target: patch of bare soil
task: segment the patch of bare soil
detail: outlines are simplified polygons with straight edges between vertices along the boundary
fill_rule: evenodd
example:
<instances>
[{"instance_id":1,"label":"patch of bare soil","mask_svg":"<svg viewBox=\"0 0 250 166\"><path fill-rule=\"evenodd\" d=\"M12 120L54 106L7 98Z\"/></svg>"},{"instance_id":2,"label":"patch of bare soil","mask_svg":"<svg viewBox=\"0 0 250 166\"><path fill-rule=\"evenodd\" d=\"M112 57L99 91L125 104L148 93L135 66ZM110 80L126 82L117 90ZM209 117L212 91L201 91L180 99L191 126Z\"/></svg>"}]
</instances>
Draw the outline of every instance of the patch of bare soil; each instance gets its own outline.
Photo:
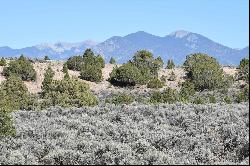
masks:
<instances>
[{"instance_id":1,"label":"patch of bare soil","mask_svg":"<svg viewBox=\"0 0 250 166\"><path fill-rule=\"evenodd\" d=\"M225 74L233 75L237 75L236 74L239 70L235 67L223 67L223 72L224 70Z\"/></svg>"},{"instance_id":2,"label":"patch of bare soil","mask_svg":"<svg viewBox=\"0 0 250 166\"><path fill-rule=\"evenodd\" d=\"M2 74L3 68L3 66L0 66L0 83L5 80L5 78Z\"/></svg>"},{"instance_id":3,"label":"patch of bare soil","mask_svg":"<svg viewBox=\"0 0 250 166\"><path fill-rule=\"evenodd\" d=\"M159 74L159 78L163 77L161 76L166 76L167 79L164 87L162 88L169 87L173 89L179 89L180 86L179 86L183 81L184 83L185 72L183 68L177 68L173 69L160 69ZM168 79L170 75L170 73L173 71L176 77L175 81L169 81Z\"/></svg>"}]
</instances>

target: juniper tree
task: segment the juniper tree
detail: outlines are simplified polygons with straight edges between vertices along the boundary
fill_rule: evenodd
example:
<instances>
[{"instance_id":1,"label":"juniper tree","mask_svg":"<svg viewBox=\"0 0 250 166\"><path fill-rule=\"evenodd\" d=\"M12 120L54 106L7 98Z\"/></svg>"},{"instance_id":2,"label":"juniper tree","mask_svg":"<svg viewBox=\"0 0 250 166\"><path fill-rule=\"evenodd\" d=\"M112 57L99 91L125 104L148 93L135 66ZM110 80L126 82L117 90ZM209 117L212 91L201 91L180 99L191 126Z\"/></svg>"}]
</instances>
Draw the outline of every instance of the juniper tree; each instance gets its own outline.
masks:
<instances>
[{"instance_id":1,"label":"juniper tree","mask_svg":"<svg viewBox=\"0 0 250 166\"><path fill-rule=\"evenodd\" d=\"M64 75L64 79L69 79L70 77L68 71L66 71Z\"/></svg>"},{"instance_id":2,"label":"juniper tree","mask_svg":"<svg viewBox=\"0 0 250 166\"><path fill-rule=\"evenodd\" d=\"M161 68L162 68L164 64L164 62L160 56L156 58L155 61L156 65L160 66L158 67Z\"/></svg>"},{"instance_id":3,"label":"juniper tree","mask_svg":"<svg viewBox=\"0 0 250 166\"><path fill-rule=\"evenodd\" d=\"M69 79L70 77L68 72L68 68L66 63L64 63L63 67L64 79Z\"/></svg>"},{"instance_id":4,"label":"juniper tree","mask_svg":"<svg viewBox=\"0 0 250 166\"><path fill-rule=\"evenodd\" d=\"M15 110L24 109L30 109L34 106L36 101L33 95L30 94L27 88L19 76L12 75L11 76L6 79L8 80L3 81L1 85L0 86L0 97L1 95L0 102L0 108L11 111Z\"/></svg>"},{"instance_id":5,"label":"juniper tree","mask_svg":"<svg viewBox=\"0 0 250 166\"><path fill-rule=\"evenodd\" d=\"M63 73L64 73L68 72L68 68L67 63L64 63L63 66L63 70L62 68Z\"/></svg>"},{"instance_id":6,"label":"juniper tree","mask_svg":"<svg viewBox=\"0 0 250 166\"><path fill-rule=\"evenodd\" d=\"M142 82L142 75L140 71L136 66L131 63L127 63L123 65L122 66L113 68L112 72L110 73L109 82L114 85L119 86L133 86Z\"/></svg>"},{"instance_id":7,"label":"juniper tree","mask_svg":"<svg viewBox=\"0 0 250 166\"><path fill-rule=\"evenodd\" d=\"M246 80L244 81L249 82L249 59L243 58L240 62L240 64L238 68L239 70L238 75L237 73L238 79Z\"/></svg>"},{"instance_id":8,"label":"juniper tree","mask_svg":"<svg viewBox=\"0 0 250 166\"><path fill-rule=\"evenodd\" d=\"M96 66L88 64L85 64L82 68L80 74L80 78L84 80L95 82L99 82L102 81L103 77L102 74L102 70L101 66L96 65L98 66Z\"/></svg>"},{"instance_id":9,"label":"juniper tree","mask_svg":"<svg viewBox=\"0 0 250 166\"><path fill-rule=\"evenodd\" d=\"M45 61L50 60L50 58L46 55L44 58Z\"/></svg>"},{"instance_id":10,"label":"juniper tree","mask_svg":"<svg viewBox=\"0 0 250 166\"><path fill-rule=\"evenodd\" d=\"M173 69L175 66L175 65L172 59L169 59L167 62L167 67L165 68L169 69Z\"/></svg>"},{"instance_id":11,"label":"juniper tree","mask_svg":"<svg viewBox=\"0 0 250 166\"><path fill-rule=\"evenodd\" d=\"M54 106L58 105L64 107L75 107L90 106L94 106L98 104L98 100L90 91L89 85L74 78L67 78L69 79L57 80L53 80L48 86L50 87L45 91L44 92L43 97L42 108L45 108L50 106Z\"/></svg>"},{"instance_id":12,"label":"juniper tree","mask_svg":"<svg viewBox=\"0 0 250 166\"><path fill-rule=\"evenodd\" d=\"M105 66L105 62L102 56L101 55L95 56L92 50L90 49L86 49L83 56L83 61L80 72L80 78L84 80L95 82L99 82L103 79L102 72L102 68L106 67Z\"/></svg>"},{"instance_id":13,"label":"juniper tree","mask_svg":"<svg viewBox=\"0 0 250 166\"><path fill-rule=\"evenodd\" d=\"M96 58L96 64L95 65L97 65L97 64L100 65L101 68L104 68L105 66L105 62L104 58L100 55L97 55Z\"/></svg>"},{"instance_id":14,"label":"juniper tree","mask_svg":"<svg viewBox=\"0 0 250 166\"><path fill-rule=\"evenodd\" d=\"M54 74L55 74L50 65L49 65L45 72L44 77L44 79L42 83L42 88L43 94L50 90L50 87L52 86L50 86L53 80Z\"/></svg>"},{"instance_id":15,"label":"juniper tree","mask_svg":"<svg viewBox=\"0 0 250 166\"><path fill-rule=\"evenodd\" d=\"M116 60L112 57L111 56L109 63L112 64L116 64Z\"/></svg>"},{"instance_id":16,"label":"juniper tree","mask_svg":"<svg viewBox=\"0 0 250 166\"><path fill-rule=\"evenodd\" d=\"M14 74L17 76L19 76L22 80L27 81L35 81L36 79L36 72L31 61L26 58L22 55L21 55L18 59L10 62L8 66L4 67L3 71L3 75L7 77L7 78Z\"/></svg>"},{"instance_id":17,"label":"juniper tree","mask_svg":"<svg viewBox=\"0 0 250 166\"><path fill-rule=\"evenodd\" d=\"M113 84L115 85L124 86L128 85L129 86L135 86L133 85L138 84L145 85L146 84L151 80L149 79L158 78L158 71L162 64L161 58L154 59L152 53L146 50L141 50L139 51L138 51L134 54L133 59L119 67L114 68L110 75L109 81Z\"/></svg>"},{"instance_id":18,"label":"juniper tree","mask_svg":"<svg viewBox=\"0 0 250 166\"><path fill-rule=\"evenodd\" d=\"M70 57L67 61L66 63L69 70L80 71L82 66L83 61L83 57L81 56L72 56L74 57Z\"/></svg>"},{"instance_id":19,"label":"juniper tree","mask_svg":"<svg viewBox=\"0 0 250 166\"><path fill-rule=\"evenodd\" d=\"M6 62L5 58L2 57L0 61L0 66L6 66L7 63Z\"/></svg>"},{"instance_id":20,"label":"juniper tree","mask_svg":"<svg viewBox=\"0 0 250 166\"><path fill-rule=\"evenodd\" d=\"M216 59L206 54L196 53L198 54L193 54L189 55L183 65L187 73L187 76L189 80L193 83L194 83L196 90L201 90L201 91L206 89L211 90L224 88L228 88L232 83L232 79L228 76L223 73L223 70L219 64Z\"/></svg>"}]
</instances>

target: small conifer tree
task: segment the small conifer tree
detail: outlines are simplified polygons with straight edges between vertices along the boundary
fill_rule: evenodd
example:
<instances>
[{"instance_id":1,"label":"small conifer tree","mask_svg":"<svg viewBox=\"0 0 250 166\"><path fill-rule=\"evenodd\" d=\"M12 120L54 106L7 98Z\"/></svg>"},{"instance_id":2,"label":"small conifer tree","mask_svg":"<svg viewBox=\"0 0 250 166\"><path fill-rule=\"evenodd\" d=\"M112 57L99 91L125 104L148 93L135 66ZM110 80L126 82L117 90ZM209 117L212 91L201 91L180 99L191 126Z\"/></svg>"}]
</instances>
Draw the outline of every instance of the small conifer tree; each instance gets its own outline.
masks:
<instances>
[{"instance_id":1,"label":"small conifer tree","mask_svg":"<svg viewBox=\"0 0 250 166\"><path fill-rule=\"evenodd\" d=\"M7 64L5 59L2 57L0 61L0 66L6 66L6 64Z\"/></svg>"},{"instance_id":2,"label":"small conifer tree","mask_svg":"<svg viewBox=\"0 0 250 166\"><path fill-rule=\"evenodd\" d=\"M64 63L63 66L63 70L62 68L63 73L64 73L68 72L68 68L67 63Z\"/></svg>"},{"instance_id":3,"label":"small conifer tree","mask_svg":"<svg viewBox=\"0 0 250 166\"><path fill-rule=\"evenodd\" d=\"M112 56L109 62L111 64L116 64L116 61Z\"/></svg>"},{"instance_id":4,"label":"small conifer tree","mask_svg":"<svg viewBox=\"0 0 250 166\"><path fill-rule=\"evenodd\" d=\"M169 59L167 62L167 69L172 69L176 66L175 65L172 59Z\"/></svg>"},{"instance_id":5,"label":"small conifer tree","mask_svg":"<svg viewBox=\"0 0 250 166\"><path fill-rule=\"evenodd\" d=\"M7 78L14 74L14 75L19 76L22 80L27 81L35 81L36 79L36 72L33 66L31 61L23 56L22 54L18 59L10 62L8 66L4 67L3 71L3 75L7 77Z\"/></svg>"},{"instance_id":6,"label":"small conifer tree","mask_svg":"<svg viewBox=\"0 0 250 166\"><path fill-rule=\"evenodd\" d=\"M50 86L53 80L54 74L55 74L50 65L49 65L45 72L44 77L44 79L42 83L42 87L43 93L47 93L45 92L49 91Z\"/></svg>"},{"instance_id":7,"label":"small conifer tree","mask_svg":"<svg viewBox=\"0 0 250 166\"><path fill-rule=\"evenodd\" d=\"M46 55L44 58L45 61L47 61L51 59Z\"/></svg>"}]
</instances>

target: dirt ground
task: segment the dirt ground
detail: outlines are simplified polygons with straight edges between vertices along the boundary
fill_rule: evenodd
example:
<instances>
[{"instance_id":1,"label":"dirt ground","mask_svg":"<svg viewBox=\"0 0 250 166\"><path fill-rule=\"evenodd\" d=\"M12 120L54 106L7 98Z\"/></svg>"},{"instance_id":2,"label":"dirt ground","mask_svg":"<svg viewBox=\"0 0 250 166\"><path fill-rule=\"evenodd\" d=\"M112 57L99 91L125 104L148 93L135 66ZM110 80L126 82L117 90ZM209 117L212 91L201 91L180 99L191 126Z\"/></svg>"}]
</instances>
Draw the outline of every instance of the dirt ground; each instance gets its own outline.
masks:
<instances>
[{"instance_id":1,"label":"dirt ground","mask_svg":"<svg viewBox=\"0 0 250 166\"><path fill-rule=\"evenodd\" d=\"M50 64L52 68L55 73L54 80L59 80L63 79L64 75L62 71L64 61L51 61L47 63L39 63L37 62L33 64L37 74L37 80L34 82L28 81L30 82L24 81L24 82L30 92L35 93L41 92L41 87L44 76L45 71L49 64ZM91 82L83 80L80 80L87 83L90 85L91 90L97 93L102 90L107 89L107 88L111 90L117 90L117 88L111 85L107 80L112 70L115 65L110 64L106 64L105 68L102 70L103 78L104 78L102 82L98 83ZM176 76L176 80L174 81L169 81L167 80L164 88L168 86L169 87L174 89L178 89L179 88L179 84L184 81L185 72L183 68L176 68L172 71L174 72ZM232 67L223 67L223 69L226 74L235 75L237 71L237 69ZM163 75L167 77L168 79L170 72L173 70L167 69L160 69L159 74L159 78ZM76 78L80 75L78 71L75 71L69 70L69 75L72 77L76 77ZM3 67L1 65L0 68L0 83L5 80L5 78L2 74ZM146 86L140 86L141 90L147 90Z\"/></svg>"}]
</instances>

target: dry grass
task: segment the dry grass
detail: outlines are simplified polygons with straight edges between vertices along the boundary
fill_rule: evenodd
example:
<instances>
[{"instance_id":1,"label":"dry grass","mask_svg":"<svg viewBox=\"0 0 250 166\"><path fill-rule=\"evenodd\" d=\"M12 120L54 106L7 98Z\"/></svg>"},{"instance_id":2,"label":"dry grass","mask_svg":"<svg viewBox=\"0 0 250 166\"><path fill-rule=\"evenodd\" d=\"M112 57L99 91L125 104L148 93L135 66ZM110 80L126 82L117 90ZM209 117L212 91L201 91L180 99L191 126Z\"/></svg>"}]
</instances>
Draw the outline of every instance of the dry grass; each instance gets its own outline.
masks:
<instances>
[{"instance_id":1,"label":"dry grass","mask_svg":"<svg viewBox=\"0 0 250 166\"><path fill-rule=\"evenodd\" d=\"M46 63L41 63L37 62L33 64L35 69L37 73L37 80L34 82L30 81L28 82L26 81L24 82L30 92L35 93L41 92L42 80L43 82L45 70L46 70L49 64L52 68L55 73L54 80L62 80L64 75L62 71L64 61L51 61ZM105 68L102 71L103 77L103 81L99 83L89 82L91 81L80 80L87 83L90 85L91 90L97 93L105 89L109 89L111 91L118 91L118 88L111 85L110 84L107 80L112 70L115 65L110 64L106 64ZM168 86L174 89L178 89L179 88L179 84L184 81L185 72L183 68L175 68L173 70L176 76L176 80L174 81L166 81L164 88ZM235 75L238 70L236 68L230 67L223 67L223 69L226 74ZM160 69L159 74L159 78L163 75L169 78L169 76L172 70L170 69ZM77 79L80 74L80 71L75 71L69 70L69 75L72 77L76 77ZM3 69L0 65L0 83L5 80L5 77L1 74ZM146 91L148 90L145 86L144 86L137 87L137 91L139 87L142 91Z\"/></svg>"}]
</instances>

